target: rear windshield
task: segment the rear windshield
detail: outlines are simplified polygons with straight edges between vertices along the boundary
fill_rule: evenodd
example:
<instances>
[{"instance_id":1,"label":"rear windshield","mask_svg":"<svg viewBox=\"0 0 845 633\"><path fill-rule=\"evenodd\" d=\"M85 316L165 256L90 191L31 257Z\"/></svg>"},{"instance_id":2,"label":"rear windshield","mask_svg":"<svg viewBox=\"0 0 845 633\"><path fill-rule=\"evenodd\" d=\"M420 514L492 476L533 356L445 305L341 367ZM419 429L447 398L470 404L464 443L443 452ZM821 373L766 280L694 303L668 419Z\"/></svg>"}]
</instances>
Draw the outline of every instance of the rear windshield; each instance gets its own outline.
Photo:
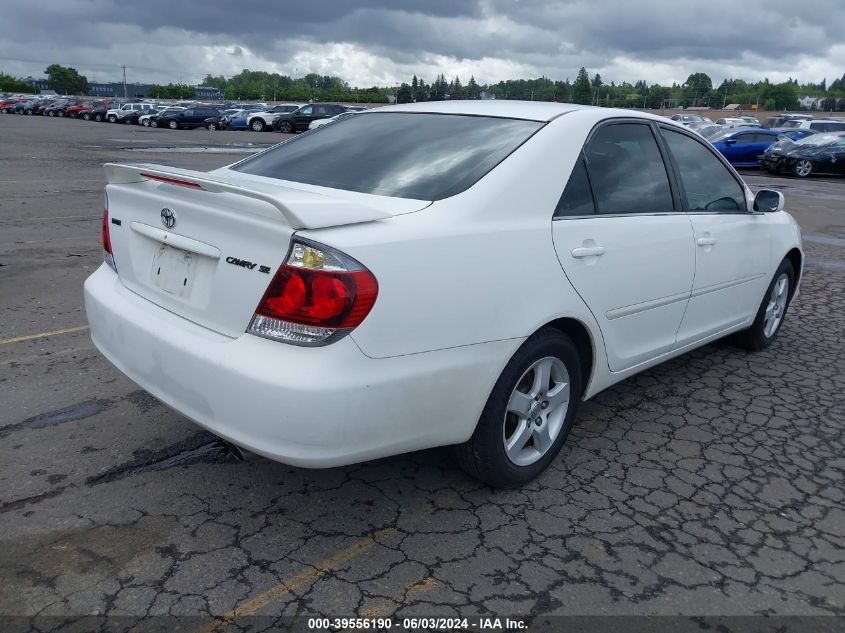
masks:
<instances>
[{"instance_id":1,"label":"rear windshield","mask_svg":"<svg viewBox=\"0 0 845 633\"><path fill-rule=\"evenodd\" d=\"M543 122L489 117L385 112L359 114L304 134L234 166L234 170L250 174L339 189L387 196L425 200L439 200L456 194L470 187L512 152L542 126Z\"/></svg>"}]
</instances>

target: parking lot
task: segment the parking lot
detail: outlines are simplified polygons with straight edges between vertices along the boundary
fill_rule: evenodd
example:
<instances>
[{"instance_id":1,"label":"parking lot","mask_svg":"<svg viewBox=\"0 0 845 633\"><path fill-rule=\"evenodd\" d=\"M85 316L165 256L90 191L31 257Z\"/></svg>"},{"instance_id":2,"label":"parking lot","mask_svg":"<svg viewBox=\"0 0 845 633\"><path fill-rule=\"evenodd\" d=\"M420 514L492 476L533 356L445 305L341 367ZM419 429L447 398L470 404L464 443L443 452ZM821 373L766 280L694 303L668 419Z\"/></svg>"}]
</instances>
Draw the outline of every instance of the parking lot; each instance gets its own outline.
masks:
<instances>
[{"instance_id":1,"label":"parking lot","mask_svg":"<svg viewBox=\"0 0 845 633\"><path fill-rule=\"evenodd\" d=\"M520 491L493 491L469 479L453 464L446 448L336 469L304 471L252 455L239 462L209 434L147 395L104 360L90 342L82 300L82 282L102 261L100 234L104 161L145 162L212 170L286 137L272 133L175 131L34 117L1 116L0 121L0 547L0 616L21 616L15 625L51 629L70 617L120 616L127 629L146 616L194 616L196 628L208 631L279 625L295 617L510 616L538 626L557 616L612 615L845 616L845 178L823 177L800 180L743 172L752 188L779 188L804 232L807 260L800 293L774 346L754 355L725 343L706 346L623 382L583 405L576 427L553 467Z\"/></svg>"}]
</instances>

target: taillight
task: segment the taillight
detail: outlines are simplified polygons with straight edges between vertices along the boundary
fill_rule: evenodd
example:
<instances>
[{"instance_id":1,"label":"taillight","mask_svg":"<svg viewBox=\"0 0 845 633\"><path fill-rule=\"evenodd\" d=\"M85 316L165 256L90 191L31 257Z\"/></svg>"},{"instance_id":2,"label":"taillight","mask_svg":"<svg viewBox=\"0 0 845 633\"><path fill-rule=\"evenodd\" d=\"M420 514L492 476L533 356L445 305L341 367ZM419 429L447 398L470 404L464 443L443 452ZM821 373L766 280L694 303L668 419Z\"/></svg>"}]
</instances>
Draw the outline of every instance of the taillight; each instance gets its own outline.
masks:
<instances>
[{"instance_id":1,"label":"taillight","mask_svg":"<svg viewBox=\"0 0 845 633\"><path fill-rule=\"evenodd\" d=\"M376 300L378 292L377 280L367 268L347 255L327 246L295 239L285 262L275 274L258 307L247 331L260 336L299 345L325 345L342 337L360 324L369 313Z\"/></svg>"},{"instance_id":2,"label":"taillight","mask_svg":"<svg viewBox=\"0 0 845 633\"><path fill-rule=\"evenodd\" d=\"M104 205L102 225L103 260L107 264L116 272L116 265L114 260L111 242L110 238L109 219L108 200L107 195L104 191Z\"/></svg>"}]
</instances>

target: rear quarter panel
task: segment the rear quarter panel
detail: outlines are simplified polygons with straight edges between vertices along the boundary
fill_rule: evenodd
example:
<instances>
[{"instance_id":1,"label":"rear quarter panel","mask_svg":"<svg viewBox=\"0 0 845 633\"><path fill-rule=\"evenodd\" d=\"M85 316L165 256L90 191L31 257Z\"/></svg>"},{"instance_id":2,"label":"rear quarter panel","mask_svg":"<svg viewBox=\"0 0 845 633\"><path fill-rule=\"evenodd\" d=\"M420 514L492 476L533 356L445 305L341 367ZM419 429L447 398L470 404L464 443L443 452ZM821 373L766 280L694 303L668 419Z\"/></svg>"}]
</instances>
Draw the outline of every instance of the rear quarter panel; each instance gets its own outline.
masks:
<instances>
[{"instance_id":1,"label":"rear quarter panel","mask_svg":"<svg viewBox=\"0 0 845 633\"><path fill-rule=\"evenodd\" d=\"M372 312L351 336L366 355L380 358L528 336L541 326L558 317L572 317L586 324L595 341L602 341L593 316L564 276L552 242L551 217L585 138L593 124L605 116L591 111L573 112L554 120L472 187L459 195L434 203L428 209L377 222L304 232L305 236L339 248L365 264L378 278L379 294Z\"/></svg>"}]
</instances>

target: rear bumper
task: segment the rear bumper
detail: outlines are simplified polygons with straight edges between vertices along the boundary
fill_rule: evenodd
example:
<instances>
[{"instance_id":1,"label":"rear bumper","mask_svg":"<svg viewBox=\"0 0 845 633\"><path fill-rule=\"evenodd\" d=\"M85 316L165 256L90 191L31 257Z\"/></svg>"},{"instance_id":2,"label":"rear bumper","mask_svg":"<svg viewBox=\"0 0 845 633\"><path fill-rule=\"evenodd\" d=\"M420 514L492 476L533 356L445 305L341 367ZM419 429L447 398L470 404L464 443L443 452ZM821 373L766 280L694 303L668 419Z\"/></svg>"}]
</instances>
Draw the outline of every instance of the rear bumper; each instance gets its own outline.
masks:
<instances>
[{"instance_id":1,"label":"rear bumper","mask_svg":"<svg viewBox=\"0 0 845 633\"><path fill-rule=\"evenodd\" d=\"M471 434L496 378L522 340L515 339L385 359L369 359L348 336L332 345L318 348L297 347L245 334L232 340L171 313L128 290L105 264L85 282L85 304L94 344L124 374L161 401L216 434L251 451L288 464L309 467L336 466L441 445L464 442Z\"/></svg>"}]
</instances>

